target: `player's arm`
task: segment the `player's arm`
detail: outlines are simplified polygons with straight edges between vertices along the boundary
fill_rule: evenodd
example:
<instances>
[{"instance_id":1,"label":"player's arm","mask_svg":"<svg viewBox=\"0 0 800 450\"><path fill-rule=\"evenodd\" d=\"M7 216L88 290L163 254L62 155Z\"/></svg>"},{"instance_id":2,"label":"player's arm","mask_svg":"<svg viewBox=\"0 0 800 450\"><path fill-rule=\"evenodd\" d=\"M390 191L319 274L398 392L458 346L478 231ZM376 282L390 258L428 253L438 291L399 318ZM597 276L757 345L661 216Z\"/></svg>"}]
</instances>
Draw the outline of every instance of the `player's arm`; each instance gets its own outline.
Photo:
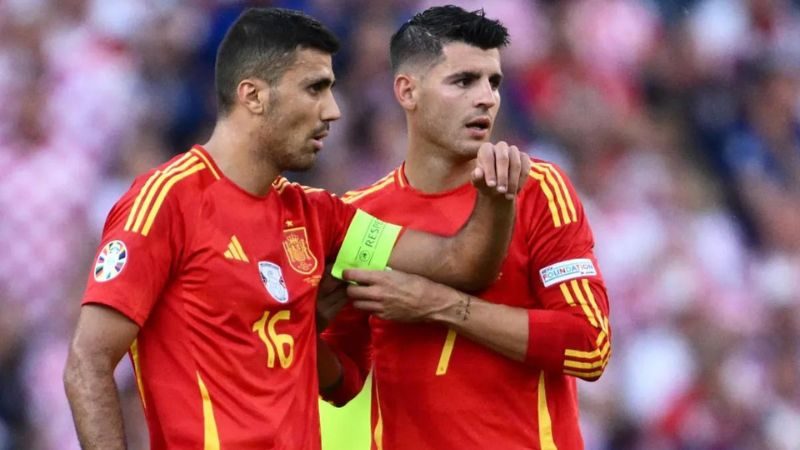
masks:
<instances>
[{"instance_id":1,"label":"player's arm","mask_svg":"<svg viewBox=\"0 0 800 450\"><path fill-rule=\"evenodd\" d=\"M114 369L122 357L130 347L139 330L137 324L113 309L92 304L82 306L74 338L71 343L63 378L66 392L72 412L79 440L84 450L96 449L110 450L126 448L126 443L118 392L114 377Z\"/></svg>"},{"instance_id":2,"label":"player's arm","mask_svg":"<svg viewBox=\"0 0 800 450\"><path fill-rule=\"evenodd\" d=\"M609 358L611 333L608 318L609 311L607 293L593 253L593 238L581 204L568 178L555 166L545 163L536 163L530 174L540 185L531 187L520 209L526 225L516 232L525 234L526 246L531 255L530 282L542 307L537 309L528 309L487 302L480 299L408 274L387 272L348 271L346 278L360 285L348 287L348 294L356 300L355 306L395 320L428 320L441 322L482 344L517 361L523 361L535 367L593 380L601 376Z\"/></svg>"},{"instance_id":3,"label":"player's arm","mask_svg":"<svg viewBox=\"0 0 800 450\"><path fill-rule=\"evenodd\" d=\"M353 309L352 305L347 305L346 284L332 277L327 266L319 286L317 301L317 366L320 394L323 399L337 406L344 405L361 391L369 370L369 358L368 351L370 340L370 332L367 313Z\"/></svg>"},{"instance_id":4,"label":"player's arm","mask_svg":"<svg viewBox=\"0 0 800 450\"><path fill-rule=\"evenodd\" d=\"M176 194L168 190L161 191L162 203L150 203L153 197L147 195L149 186L155 189L164 179L161 175L171 173L155 171L136 180L131 188L110 211L104 228L101 247L87 284L77 325L71 344L63 378L78 435L83 449L125 449L124 431L116 384L112 374L121 358L130 347L157 302L170 274L179 262L176 255L183 246L185 229ZM193 162L188 153L172 165L176 166L182 161ZM172 174L181 176L179 171Z\"/></svg>"},{"instance_id":5,"label":"player's arm","mask_svg":"<svg viewBox=\"0 0 800 450\"><path fill-rule=\"evenodd\" d=\"M496 145L483 144L478 153L477 166L473 174L473 181L479 192L474 210L467 222L454 237L445 238L408 229L399 239L389 260L389 267L420 274L434 280L468 291L484 288L495 280L506 252L513 229L515 210L514 196L525 183L530 163L528 156L514 147L502 142Z\"/></svg>"},{"instance_id":6,"label":"player's arm","mask_svg":"<svg viewBox=\"0 0 800 450\"><path fill-rule=\"evenodd\" d=\"M551 309L529 309L488 302L477 297L431 281L423 277L398 271L380 271L348 270L345 277L359 284L348 287L348 293L353 299L354 307L374 314L383 319L403 321L431 321L446 325L460 334L509 358L547 371L563 373L592 381L601 376L608 360L610 342L607 338L607 310L598 306L597 313L604 325L593 325L584 315L583 310L562 308L555 306ZM592 303L606 306L605 289L593 281L590 285ZM583 299L590 308L585 292L581 286Z\"/></svg>"},{"instance_id":7,"label":"player's arm","mask_svg":"<svg viewBox=\"0 0 800 450\"><path fill-rule=\"evenodd\" d=\"M503 261L513 228L515 213L515 196L526 181L530 162L529 157L514 147L502 142L496 145L486 143L480 147L476 161L477 165L472 175L473 181L479 192L474 209L468 221L455 236L443 237L406 228L395 243L392 239L383 239L388 242L382 251L388 256L388 267L419 274L454 287L466 290L477 290L488 286L495 278ZM375 235L385 235L383 229L393 229L396 237L400 227L391 226L360 212L370 222L360 226L358 236L367 236L366 240L352 243L350 230L342 248L345 254L351 253L350 257L340 255L336 265L341 269L365 266L357 264L340 264L340 259L356 260L361 257L360 250L369 247L370 230L376 230ZM334 267L334 274L339 276L341 272ZM373 259L371 254L362 259ZM354 222L360 221L358 215ZM387 265L385 257L382 264Z\"/></svg>"},{"instance_id":8,"label":"player's arm","mask_svg":"<svg viewBox=\"0 0 800 450\"><path fill-rule=\"evenodd\" d=\"M347 304L330 323L326 329L318 337L318 367L320 394L325 400L337 406L341 406L347 403L361 391L369 371L371 363L370 352L371 334L369 324L369 314L354 308L352 304Z\"/></svg>"}]
</instances>

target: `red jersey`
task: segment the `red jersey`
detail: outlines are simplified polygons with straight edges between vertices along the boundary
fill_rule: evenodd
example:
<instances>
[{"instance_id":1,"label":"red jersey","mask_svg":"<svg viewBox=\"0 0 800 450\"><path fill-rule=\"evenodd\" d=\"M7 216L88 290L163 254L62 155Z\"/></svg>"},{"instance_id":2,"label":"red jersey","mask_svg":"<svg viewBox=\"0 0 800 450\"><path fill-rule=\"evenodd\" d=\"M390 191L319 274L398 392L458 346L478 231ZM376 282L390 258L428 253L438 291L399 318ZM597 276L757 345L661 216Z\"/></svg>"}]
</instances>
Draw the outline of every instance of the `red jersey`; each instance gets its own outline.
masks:
<instances>
[{"instance_id":1,"label":"red jersey","mask_svg":"<svg viewBox=\"0 0 800 450\"><path fill-rule=\"evenodd\" d=\"M199 146L139 178L109 213L94 273L90 277L83 304L101 304L113 308L142 327L130 351L148 425L152 449L320 449L315 317L317 287L328 258L336 255L356 208L321 190L304 188L279 177L266 197L253 196L232 183L218 169L207 152Z\"/></svg>"},{"instance_id":2,"label":"red jersey","mask_svg":"<svg viewBox=\"0 0 800 450\"><path fill-rule=\"evenodd\" d=\"M340 388L326 399L343 405L359 391L369 368L373 371L372 411L373 449L394 450L453 449L508 449L571 450L584 448L579 427L575 377L591 380L599 378L611 354L607 295L593 252L593 237L583 209L569 180L556 166L542 161L534 161L530 179L518 198L514 234L498 279L490 288L475 295L490 302L528 309L530 330L527 360L519 363L459 335L440 324L391 322L370 316L347 305L322 337L339 355L345 374ZM440 194L424 194L409 186L401 167L369 188L350 193L343 198L383 220L439 234L452 235L467 221L478 193L470 184Z\"/></svg>"}]
</instances>

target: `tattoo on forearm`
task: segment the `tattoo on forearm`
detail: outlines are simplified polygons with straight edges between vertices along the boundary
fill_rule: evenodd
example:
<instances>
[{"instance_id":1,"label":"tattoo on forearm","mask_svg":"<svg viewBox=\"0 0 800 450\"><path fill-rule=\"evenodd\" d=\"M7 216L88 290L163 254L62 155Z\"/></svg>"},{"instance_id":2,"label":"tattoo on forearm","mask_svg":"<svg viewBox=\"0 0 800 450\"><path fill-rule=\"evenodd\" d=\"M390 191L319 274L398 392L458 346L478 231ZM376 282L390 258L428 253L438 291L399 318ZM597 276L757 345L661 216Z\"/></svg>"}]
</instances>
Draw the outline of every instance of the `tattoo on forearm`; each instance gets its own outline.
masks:
<instances>
[{"instance_id":1,"label":"tattoo on forearm","mask_svg":"<svg viewBox=\"0 0 800 450\"><path fill-rule=\"evenodd\" d=\"M462 321L466 321L469 317L470 313L470 309L472 297L466 293L462 299L459 304L459 309L460 317Z\"/></svg>"}]
</instances>

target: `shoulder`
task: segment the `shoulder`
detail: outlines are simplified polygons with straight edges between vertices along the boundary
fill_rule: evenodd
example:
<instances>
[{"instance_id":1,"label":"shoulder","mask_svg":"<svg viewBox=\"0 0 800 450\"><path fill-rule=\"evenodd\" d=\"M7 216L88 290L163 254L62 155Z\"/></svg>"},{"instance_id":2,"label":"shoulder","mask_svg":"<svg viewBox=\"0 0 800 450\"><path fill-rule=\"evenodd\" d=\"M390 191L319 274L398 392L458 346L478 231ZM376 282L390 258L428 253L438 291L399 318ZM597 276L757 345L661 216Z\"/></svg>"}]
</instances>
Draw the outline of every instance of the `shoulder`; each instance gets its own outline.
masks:
<instances>
[{"instance_id":1,"label":"shoulder","mask_svg":"<svg viewBox=\"0 0 800 450\"><path fill-rule=\"evenodd\" d=\"M324 189L303 185L296 182L292 182L280 175L271 185L282 199L288 199L294 197L304 197L313 201L314 199L335 197L335 195Z\"/></svg>"},{"instance_id":2,"label":"shoulder","mask_svg":"<svg viewBox=\"0 0 800 450\"><path fill-rule=\"evenodd\" d=\"M553 225L557 228L578 221L580 213L580 202L574 187L566 172L556 164L545 160L533 159L528 182L523 191L523 201L532 208L539 209L545 214L552 218Z\"/></svg>"},{"instance_id":3,"label":"shoulder","mask_svg":"<svg viewBox=\"0 0 800 450\"><path fill-rule=\"evenodd\" d=\"M196 202L205 189L219 179L219 175L213 165L208 162L203 154L194 150L178 155L161 165L136 178L128 192L124 195L118 205L127 215L125 230L147 235L156 218L167 215L172 211L176 210L175 206L188 202Z\"/></svg>"},{"instance_id":4,"label":"shoulder","mask_svg":"<svg viewBox=\"0 0 800 450\"><path fill-rule=\"evenodd\" d=\"M392 190L393 187L397 186L399 182L398 169L394 169L386 175L370 185L354 190L346 192L341 199L346 203L350 203L359 206L380 196L378 194L384 194Z\"/></svg>"}]
</instances>

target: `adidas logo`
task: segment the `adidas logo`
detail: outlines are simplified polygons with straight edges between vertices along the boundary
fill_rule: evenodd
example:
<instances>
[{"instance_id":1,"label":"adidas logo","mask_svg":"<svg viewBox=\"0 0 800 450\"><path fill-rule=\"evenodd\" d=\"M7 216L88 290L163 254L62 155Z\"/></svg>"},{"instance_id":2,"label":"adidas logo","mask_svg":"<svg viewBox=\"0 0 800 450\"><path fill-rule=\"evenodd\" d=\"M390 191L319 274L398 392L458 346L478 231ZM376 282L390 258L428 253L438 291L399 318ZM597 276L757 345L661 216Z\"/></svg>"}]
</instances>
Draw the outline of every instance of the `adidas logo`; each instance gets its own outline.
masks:
<instances>
[{"instance_id":1,"label":"adidas logo","mask_svg":"<svg viewBox=\"0 0 800 450\"><path fill-rule=\"evenodd\" d=\"M234 235L229 243L227 249L224 253L224 255L227 259L231 259L244 262L250 262L246 255L237 237Z\"/></svg>"}]
</instances>

